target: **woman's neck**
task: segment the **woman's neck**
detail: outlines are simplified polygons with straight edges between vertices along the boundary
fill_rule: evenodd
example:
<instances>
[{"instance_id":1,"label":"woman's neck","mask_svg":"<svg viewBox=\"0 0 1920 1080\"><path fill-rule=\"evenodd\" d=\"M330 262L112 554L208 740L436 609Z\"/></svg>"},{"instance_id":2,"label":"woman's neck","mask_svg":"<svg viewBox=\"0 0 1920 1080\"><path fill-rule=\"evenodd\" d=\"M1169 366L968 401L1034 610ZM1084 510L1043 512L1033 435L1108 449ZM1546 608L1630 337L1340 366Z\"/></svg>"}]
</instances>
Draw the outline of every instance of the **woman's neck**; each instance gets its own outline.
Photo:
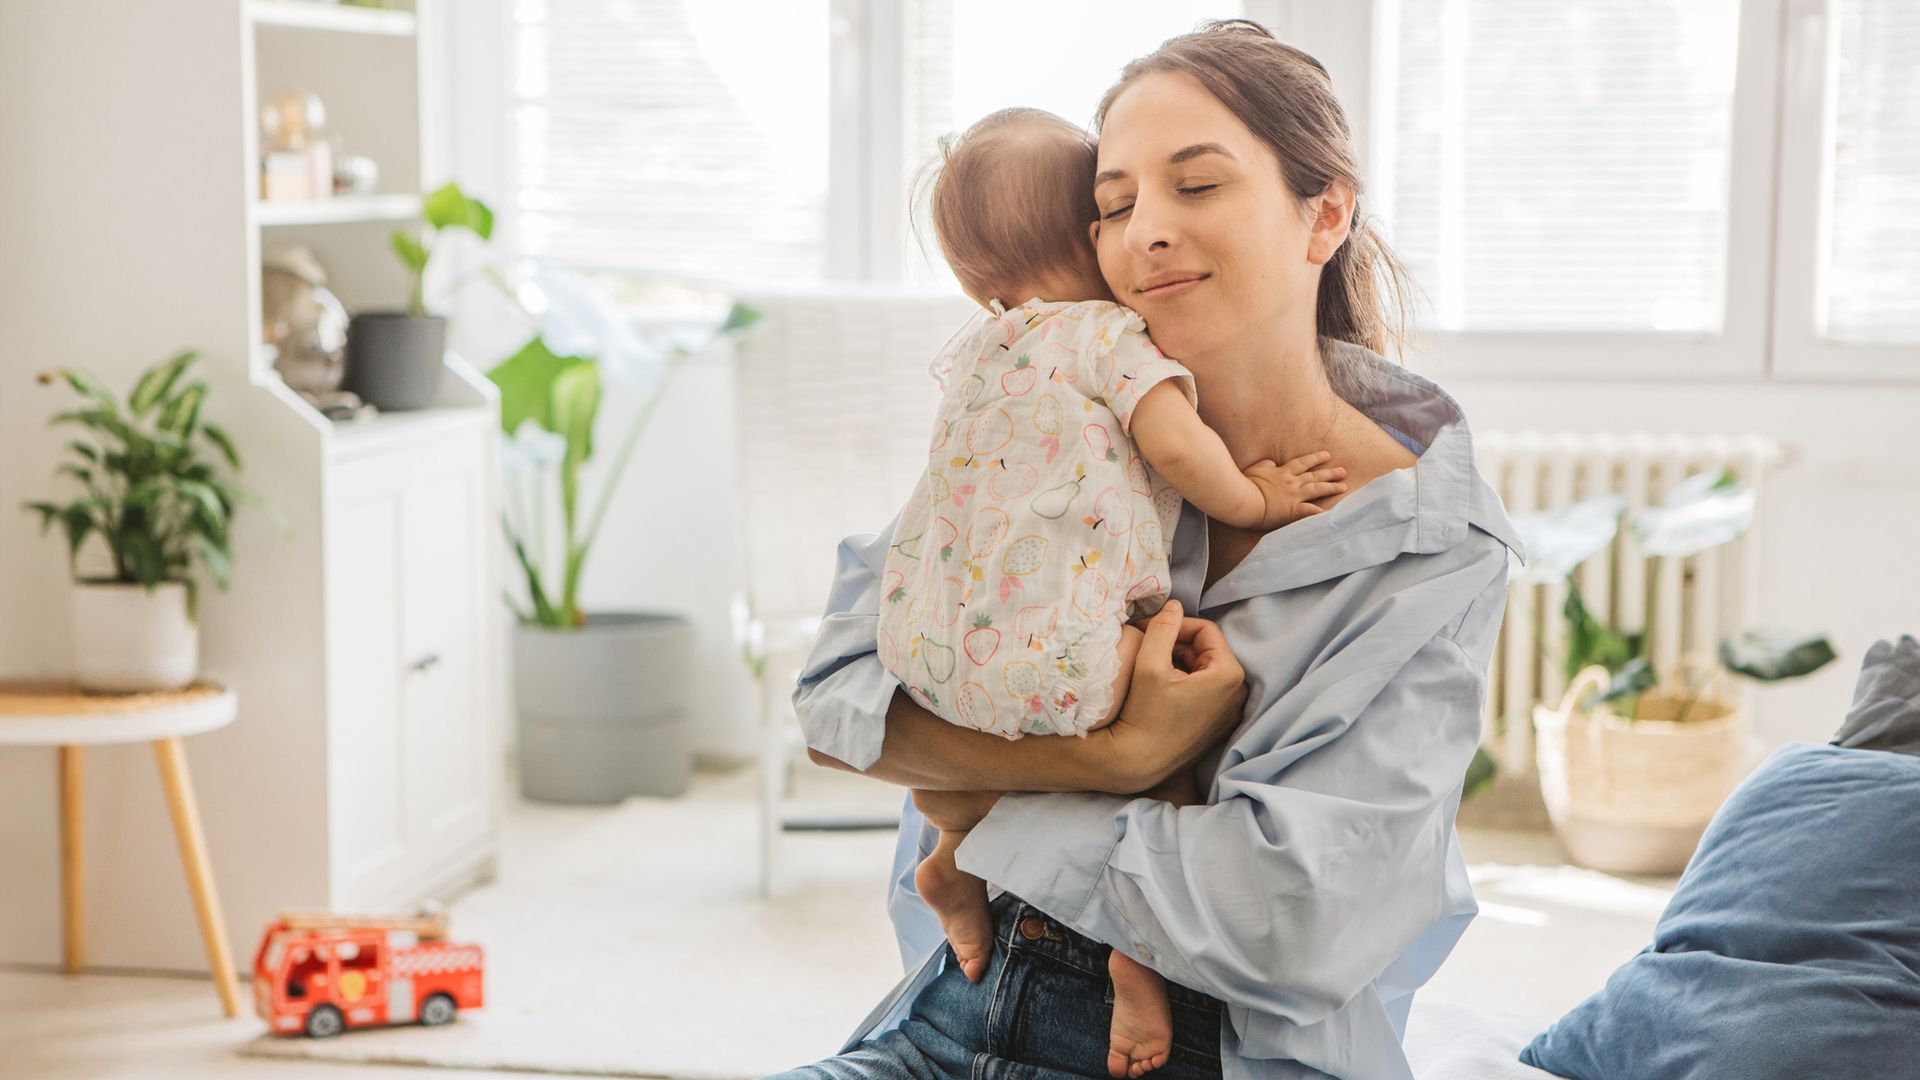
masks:
<instances>
[{"instance_id":1,"label":"woman's neck","mask_svg":"<svg viewBox=\"0 0 1920 1080\"><path fill-rule=\"evenodd\" d=\"M1344 453L1357 450L1369 420L1332 391L1311 323L1235 343L1214 356L1194 360L1201 418L1221 436L1237 465L1244 468L1263 458L1282 463L1321 449L1332 451L1337 465Z\"/></svg>"}]
</instances>

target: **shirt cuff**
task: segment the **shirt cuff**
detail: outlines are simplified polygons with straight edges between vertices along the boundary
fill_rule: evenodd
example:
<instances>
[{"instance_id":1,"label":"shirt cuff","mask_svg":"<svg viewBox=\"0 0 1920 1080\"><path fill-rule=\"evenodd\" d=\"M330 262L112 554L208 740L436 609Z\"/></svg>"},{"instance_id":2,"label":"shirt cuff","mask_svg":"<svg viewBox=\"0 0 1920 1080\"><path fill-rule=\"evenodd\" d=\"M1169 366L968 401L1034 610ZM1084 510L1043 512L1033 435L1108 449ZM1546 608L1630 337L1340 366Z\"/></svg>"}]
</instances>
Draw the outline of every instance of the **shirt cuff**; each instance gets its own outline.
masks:
<instances>
[{"instance_id":1,"label":"shirt cuff","mask_svg":"<svg viewBox=\"0 0 1920 1080\"><path fill-rule=\"evenodd\" d=\"M864 772L880 758L886 731L886 717L899 682L874 652L869 652L846 662L828 675L797 685L792 701L808 746ZM821 701L811 700L821 694Z\"/></svg>"},{"instance_id":2,"label":"shirt cuff","mask_svg":"<svg viewBox=\"0 0 1920 1080\"><path fill-rule=\"evenodd\" d=\"M1087 907L1124 830L1118 812L1132 800L1128 797L1093 793L1024 793L1003 795L991 811L972 830L956 852L957 867L1006 890L1064 922L1077 922Z\"/></svg>"}]
</instances>

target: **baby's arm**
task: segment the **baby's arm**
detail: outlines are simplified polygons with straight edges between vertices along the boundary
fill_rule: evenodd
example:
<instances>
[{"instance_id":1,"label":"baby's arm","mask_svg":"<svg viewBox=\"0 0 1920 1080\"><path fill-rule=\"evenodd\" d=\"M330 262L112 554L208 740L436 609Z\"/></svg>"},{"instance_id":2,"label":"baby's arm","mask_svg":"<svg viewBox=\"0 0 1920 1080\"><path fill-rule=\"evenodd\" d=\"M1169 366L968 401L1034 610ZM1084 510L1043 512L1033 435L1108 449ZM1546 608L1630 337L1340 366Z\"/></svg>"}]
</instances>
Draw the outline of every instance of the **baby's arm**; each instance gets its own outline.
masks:
<instances>
[{"instance_id":1,"label":"baby's arm","mask_svg":"<svg viewBox=\"0 0 1920 1080\"><path fill-rule=\"evenodd\" d=\"M1212 519L1237 527L1271 529L1322 510L1308 500L1344 491L1345 468L1314 469L1328 457L1324 451L1279 466L1270 461L1258 462L1242 474L1220 436L1201 420L1193 406L1169 378L1149 389L1134 408L1129 431L1149 464Z\"/></svg>"}]
</instances>

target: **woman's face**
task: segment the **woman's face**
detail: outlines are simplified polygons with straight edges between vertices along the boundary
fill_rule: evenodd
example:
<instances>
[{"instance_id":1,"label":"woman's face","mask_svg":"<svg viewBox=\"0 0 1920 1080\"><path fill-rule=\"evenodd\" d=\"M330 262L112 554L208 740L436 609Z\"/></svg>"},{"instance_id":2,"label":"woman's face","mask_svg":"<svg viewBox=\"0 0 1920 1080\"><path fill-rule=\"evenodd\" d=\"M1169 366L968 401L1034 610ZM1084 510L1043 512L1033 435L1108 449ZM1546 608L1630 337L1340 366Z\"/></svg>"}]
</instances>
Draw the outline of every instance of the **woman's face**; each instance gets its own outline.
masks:
<instances>
[{"instance_id":1,"label":"woman's face","mask_svg":"<svg viewBox=\"0 0 1920 1080\"><path fill-rule=\"evenodd\" d=\"M1121 93L1106 113L1099 142L1095 197L1101 216L1091 228L1101 271L1118 301L1142 313L1159 348L1176 359L1202 358L1272 327L1284 332L1289 316L1312 323L1319 270L1347 234L1343 220L1335 230L1316 230L1288 191L1274 153L1196 79L1182 73L1156 73L1137 80ZM1309 201L1309 213L1317 212L1324 195Z\"/></svg>"}]
</instances>

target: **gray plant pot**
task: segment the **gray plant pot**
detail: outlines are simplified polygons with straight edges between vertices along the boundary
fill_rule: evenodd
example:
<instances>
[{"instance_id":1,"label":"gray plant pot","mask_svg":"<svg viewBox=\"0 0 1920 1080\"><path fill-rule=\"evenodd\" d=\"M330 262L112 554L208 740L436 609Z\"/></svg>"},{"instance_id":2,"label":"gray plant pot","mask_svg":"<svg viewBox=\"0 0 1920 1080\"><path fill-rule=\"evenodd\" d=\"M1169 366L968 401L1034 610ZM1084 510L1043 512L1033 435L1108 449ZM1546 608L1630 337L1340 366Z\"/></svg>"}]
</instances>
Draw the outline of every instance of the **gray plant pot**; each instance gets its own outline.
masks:
<instances>
[{"instance_id":1,"label":"gray plant pot","mask_svg":"<svg viewBox=\"0 0 1920 1080\"><path fill-rule=\"evenodd\" d=\"M613 804L633 795L670 796L685 792L691 770L693 734L689 710L692 683L693 629L689 618L675 614L622 612L590 615L586 627L570 632L517 624L513 638L521 793L529 799L576 804Z\"/></svg>"},{"instance_id":2,"label":"gray plant pot","mask_svg":"<svg viewBox=\"0 0 1920 1080\"><path fill-rule=\"evenodd\" d=\"M383 411L402 411L430 407L438 397L444 365L446 321L442 316L417 317L401 312L364 312L354 315L349 322L343 387Z\"/></svg>"}]
</instances>

